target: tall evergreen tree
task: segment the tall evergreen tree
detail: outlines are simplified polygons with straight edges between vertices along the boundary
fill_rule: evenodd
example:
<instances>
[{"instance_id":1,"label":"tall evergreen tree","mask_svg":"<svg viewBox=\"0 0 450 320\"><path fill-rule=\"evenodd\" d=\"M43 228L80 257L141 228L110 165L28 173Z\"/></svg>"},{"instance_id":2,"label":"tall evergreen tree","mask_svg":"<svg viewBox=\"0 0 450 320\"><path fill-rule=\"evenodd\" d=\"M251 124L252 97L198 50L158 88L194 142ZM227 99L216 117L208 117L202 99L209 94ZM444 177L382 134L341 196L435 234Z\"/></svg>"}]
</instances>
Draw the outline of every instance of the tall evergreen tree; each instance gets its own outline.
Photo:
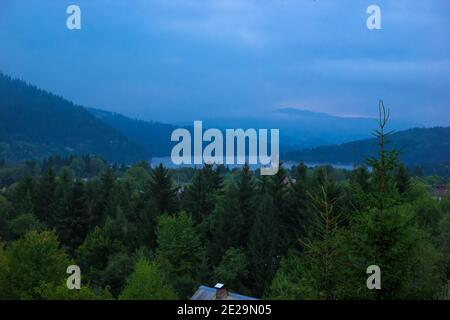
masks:
<instances>
[{"instance_id":1,"label":"tall evergreen tree","mask_svg":"<svg viewBox=\"0 0 450 320\"><path fill-rule=\"evenodd\" d=\"M148 191L159 214L167 213L172 214L176 212L178 207L177 190L173 185L172 179L169 174L169 171L160 163L158 167L157 167L151 171L151 177L148 189Z\"/></svg>"},{"instance_id":2,"label":"tall evergreen tree","mask_svg":"<svg viewBox=\"0 0 450 320\"><path fill-rule=\"evenodd\" d=\"M250 272L247 287L251 289L253 295L261 297L270 283L275 273L277 268L276 245L278 233L274 207L272 198L268 194L263 194L259 200L259 204L255 222L250 232L250 237L247 249L247 253L249 268Z\"/></svg>"},{"instance_id":3,"label":"tall evergreen tree","mask_svg":"<svg viewBox=\"0 0 450 320\"><path fill-rule=\"evenodd\" d=\"M57 228L61 243L68 247L69 252L73 253L76 248L83 242L88 232L92 217L90 215L86 203L85 185L80 181L76 181L73 186L68 199L68 206L63 210L60 213L57 224Z\"/></svg>"},{"instance_id":4,"label":"tall evergreen tree","mask_svg":"<svg viewBox=\"0 0 450 320\"><path fill-rule=\"evenodd\" d=\"M428 235L417 226L411 208L398 206L397 193L393 177L393 173L397 167L397 154L395 150L387 151L386 146L386 140L389 134L384 131L389 119L389 111L385 110L383 102L380 100L380 115L379 130L374 131L379 141L379 152L378 157L369 159L368 162L373 168L374 191L371 195L374 200L372 208L368 211L355 214L351 224L352 232L350 236L352 264L355 269L353 275L359 275L359 288L355 286L355 296L366 294L379 299L420 298L431 298L436 292L436 287L439 283L439 276L436 270L436 251L428 239ZM368 292L363 284L366 277L364 271L370 265L376 265L380 267L383 275L382 289Z\"/></svg>"},{"instance_id":5,"label":"tall evergreen tree","mask_svg":"<svg viewBox=\"0 0 450 320\"><path fill-rule=\"evenodd\" d=\"M223 185L223 179L218 169L214 169L212 165L206 164L203 168L197 171L191 183L186 190L184 197L184 205L187 211L191 213L195 223L199 224L203 222L203 220L211 214L215 206L217 196L219 195Z\"/></svg>"},{"instance_id":6,"label":"tall evergreen tree","mask_svg":"<svg viewBox=\"0 0 450 320\"><path fill-rule=\"evenodd\" d=\"M241 215L243 219L243 230L250 230L255 220L256 214L256 188L248 163L243 168L240 173L239 179L237 183L237 198L239 210L239 215ZM240 238L240 243L246 243L248 240L248 232L243 232L241 240Z\"/></svg>"},{"instance_id":7,"label":"tall evergreen tree","mask_svg":"<svg viewBox=\"0 0 450 320\"><path fill-rule=\"evenodd\" d=\"M399 164L396 171L395 176L395 178L397 189L400 195L402 195L409 191L411 185L410 176L408 171L403 164Z\"/></svg>"},{"instance_id":8,"label":"tall evergreen tree","mask_svg":"<svg viewBox=\"0 0 450 320\"><path fill-rule=\"evenodd\" d=\"M56 217L58 209L58 201L56 195L56 190L57 186L54 171L50 168L45 171L40 179L39 178L35 195L36 196L35 201L35 214L40 220L48 225L54 225L54 220Z\"/></svg>"},{"instance_id":9,"label":"tall evergreen tree","mask_svg":"<svg viewBox=\"0 0 450 320\"><path fill-rule=\"evenodd\" d=\"M239 200L239 193L234 182L231 182L226 185L224 194L218 199L218 203L212 214L209 218L210 224L210 231L207 242L207 246L208 254L213 265L217 265L221 260L224 254L229 248L234 247L236 248L244 246L246 242L245 239L249 229L245 229L245 217L241 210Z\"/></svg>"},{"instance_id":10,"label":"tall evergreen tree","mask_svg":"<svg viewBox=\"0 0 450 320\"><path fill-rule=\"evenodd\" d=\"M312 216L311 209L309 205L309 200L308 193L309 183L307 175L307 168L303 163L295 168L294 177L295 181L289 190L287 198L287 204L286 215L283 216L280 222L280 246L286 250L291 249L301 249L299 240L304 238L306 230L312 225Z\"/></svg>"}]
</instances>

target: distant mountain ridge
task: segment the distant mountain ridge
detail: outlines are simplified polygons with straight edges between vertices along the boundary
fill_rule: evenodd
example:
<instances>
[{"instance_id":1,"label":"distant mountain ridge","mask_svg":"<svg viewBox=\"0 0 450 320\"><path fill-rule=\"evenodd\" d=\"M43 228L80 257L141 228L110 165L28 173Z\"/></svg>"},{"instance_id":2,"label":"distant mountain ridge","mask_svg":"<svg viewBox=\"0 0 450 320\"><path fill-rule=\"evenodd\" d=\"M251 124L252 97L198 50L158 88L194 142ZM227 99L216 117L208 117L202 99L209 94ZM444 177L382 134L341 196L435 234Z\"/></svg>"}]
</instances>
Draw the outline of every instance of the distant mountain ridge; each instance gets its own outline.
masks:
<instances>
[{"instance_id":1,"label":"distant mountain ridge","mask_svg":"<svg viewBox=\"0 0 450 320\"><path fill-rule=\"evenodd\" d=\"M396 132L388 137L388 149L397 149L400 153L400 158L407 166L421 166L426 168L439 167L446 170L450 173L450 127L436 127L432 128L415 128L403 131ZM362 164L368 156L373 156L377 151L377 139L366 139L337 145L324 146L285 153L284 159L290 160L319 163Z\"/></svg>"},{"instance_id":2,"label":"distant mountain ridge","mask_svg":"<svg viewBox=\"0 0 450 320\"><path fill-rule=\"evenodd\" d=\"M10 161L20 161L35 158L42 158L54 154L95 154L111 161L124 162L134 161L143 157L143 151L137 146L129 142L122 134L91 115L85 108L76 105L60 97L28 84L24 81L13 79L0 73L0 158Z\"/></svg>"},{"instance_id":3,"label":"distant mountain ridge","mask_svg":"<svg viewBox=\"0 0 450 320\"><path fill-rule=\"evenodd\" d=\"M210 119L203 122L205 127L211 127L223 129L230 128L253 128L280 129L280 143L284 151L308 148L312 148L323 145L329 145L342 143L369 138L373 129L376 127L376 119L359 117L341 117L323 113L294 108L281 108L268 113L264 113L247 116ZM404 121L394 120L391 123L392 128L398 130L404 130L418 125Z\"/></svg>"},{"instance_id":4,"label":"distant mountain ridge","mask_svg":"<svg viewBox=\"0 0 450 320\"><path fill-rule=\"evenodd\" d=\"M167 124L156 122L152 122L136 119L129 118L121 114L93 108L88 108L88 111L97 118L112 127L119 131L132 143L141 147L145 153L147 159L154 157L163 157L169 155L173 144L170 139L171 138L171 134L177 127Z\"/></svg>"}]
</instances>

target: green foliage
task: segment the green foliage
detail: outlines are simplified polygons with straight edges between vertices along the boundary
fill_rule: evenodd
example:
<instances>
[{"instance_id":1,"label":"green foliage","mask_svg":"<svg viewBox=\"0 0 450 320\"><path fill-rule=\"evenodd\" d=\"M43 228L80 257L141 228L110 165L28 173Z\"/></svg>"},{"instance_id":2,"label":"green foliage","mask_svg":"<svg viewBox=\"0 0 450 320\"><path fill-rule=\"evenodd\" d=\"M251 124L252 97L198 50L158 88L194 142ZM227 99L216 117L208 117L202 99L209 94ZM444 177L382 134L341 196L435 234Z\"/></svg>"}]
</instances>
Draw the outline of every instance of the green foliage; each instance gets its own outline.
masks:
<instances>
[{"instance_id":1,"label":"green foliage","mask_svg":"<svg viewBox=\"0 0 450 320\"><path fill-rule=\"evenodd\" d=\"M438 229L438 225L442 217L442 213L438 202L428 196L424 196L426 197L421 197L415 200L412 210L414 210L415 214L420 225L431 233L433 233Z\"/></svg>"},{"instance_id":2,"label":"green foliage","mask_svg":"<svg viewBox=\"0 0 450 320\"><path fill-rule=\"evenodd\" d=\"M205 165L202 169L198 170L193 178L192 183L188 186L184 196L184 206L187 212L191 213L195 223L200 224L207 217L211 214L214 209L217 197L220 193L220 189L222 188L223 180L218 170L214 170L211 165Z\"/></svg>"},{"instance_id":3,"label":"green foliage","mask_svg":"<svg viewBox=\"0 0 450 320\"><path fill-rule=\"evenodd\" d=\"M122 254L125 250L124 246L119 240L109 237L104 228L96 227L93 232L89 234L83 244L77 249L77 262L82 270L84 278L96 289L102 288L109 284L113 293L116 294L120 291L126 277L129 273L130 257Z\"/></svg>"},{"instance_id":4,"label":"green foliage","mask_svg":"<svg viewBox=\"0 0 450 320\"><path fill-rule=\"evenodd\" d=\"M198 276L198 267L202 261L204 248L196 231L191 217L187 214L183 212L176 216L163 215L158 219L157 236L158 247L156 255L156 259L163 269L166 270L174 286L183 298L189 296L197 283Z\"/></svg>"},{"instance_id":5,"label":"green foliage","mask_svg":"<svg viewBox=\"0 0 450 320\"><path fill-rule=\"evenodd\" d=\"M57 216L57 222L55 223L62 243L68 247L69 252L74 252L77 247L84 241L88 232L92 217L90 215L87 205L86 193L84 184L80 181L76 181L71 189L66 202L66 206L63 207Z\"/></svg>"},{"instance_id":6,"label":"green foliage","mask_svg":"<svg viewBox=\"0 0 450 320\"><path fill-rule=\"evenodd\" d=\"M214 282L219 283L226 283L228 288L232 291L238 292L244 294L249 291L245 285L246 280L249 274L249 268L248 268L246 255L244 250L233 248L229 248L225 253L221 262L214 270L212 279L213 278Z\"/></svg>"},{"instance_id":7,"label":"green foliage","mask_svg":"<svg viewBox=\"0 0 450 320\"><path fill-rule=\"evenodd\" d=\"M433 297L442 282L439 272L436 267L439 256L426 233L420 229L414 220L414 216L410 206L406 205L386 209L382 218L376 209L355 216L350 234L352 247L351 255L355 268L361 270L370 265L377 265L381 268L383 276L382 281L382 289L373 293L373 298L390 299L428 299ZM361 285L359 292L367 291L363 286L366 275L361 272L359 281Z\"/></svg>"},{"instance_id":8,"label":"green foliage","mask_svg":"<svg viewBox=\"0 0 450 320\"><path fill-rule=\"evenodd\" d=\"M11 219L9 223L9 226L13 234L18 237L22 237L27 233L34 230L37 231L42 231L44 227L43 225L35 215L31 213L24 213L26 214L21 214Z\"/></svg>"},{"instance_id":9,"label":"green foliage","mask_svg":"<svg viewBox=\"0 0 450 320\"><path fill-rule=\"evenodd\" d=\"M395 176L396 184L399 194L402 195L409 191L411 184L410 177L408 171L403 164L399 164L396 171Z\"/></svg>"},{"instance_id":10,"label":"green foliage","mask_svg":"<svg viewBox=\"0 0 450 320\"><path fill-rule=\"evenodd\" d=\"M120 295L119 299L124 300L162 300L177 299L177 294L170 284L162 268L154 261L150 263L147 259L140 259L135 265L132 273L128 279L125 287Z\"/></svg>"},{"instance_id":11,"label":"green foliage","mask_svg":"<svg viewBox=\"0 0 450 320\"><path fill-rule=\"evenodd\" d=\"M51 154L67 154L71 153L84 154L96 153L112 161L132 161L145 156L121 134L93 116L85 109L59 97L30 85L22 81L13 79L0 73L0 123L2 142L0 146L0 158L14 162L47 157Z\"/></svg>"},{"instance_id":12,"label":"green foliage","mask_svg":"<svg viewBox=\"0 0 450 320\"><path fill-rule=\"evenodd\" d=\"M439 224L438 229L438 235L436 236L437 242L442 251L443 255L442 260L443 265L443 269L447 279L450 279L450 213L447 213L442 219Z\"/></svg>"},{"instance_id":13,"label":"green foliage","mask_svg":"<svg viewBox=\"0 0 450 320\"><path fill-rule=\"evenodd\" d=\"M61 283L65 277L66 269L71 263L66 254L60 248L55 234L47 231L40 233L32 231L23 238L15 241L7 248L6 255L7 266L6 267L6 273L2 276L6 290L4 298L21 299L31 299L40 297L38 288L44 283L48 283L54 285Z\"/></svg>"},{"instance_id":14,"label":"green foliage","mask_svg":"<svg viewBox=\"0 0 450 320\"><path fill-rule=\"evenodd\" d=\"M245 227L245 217L242 212L240 207L238 190L233 182L230 182L225 189L224 195L220 197L215 209L209 218L210 222L210 233L208 237L207 248L209 256L213 265L218 264L227 250L232 247L240 247L244 242L248 231Z\"/></svg>"},{"instance_id":15,"label":"green foliage","mask_svg":"<svg viewBox=\"0 0 450 320\"><path fill-rule=\"evenodd\" d=\"M412 178L398 160L396 150L386 147L393 136L384 131L388 117L381 103L380 129L376 132L379 150L367 163L373 168L359 167L351 171L325 166L310 168L300 165L290 170L280 169L275 176L261 176L248 167L229 169L224 166L167 170L161 165L151 170L147 161L130 166L110 165L95 156L67 157L53 156L43 161L31 161L20 164L0 163L0 241L7 241L0 244L0 298L31 299L152 299L189 298L199 285L222 282L234 291L260 298L291 299L425 299L442 298L442 288L446 285L445 276L449 277L450 201L448 197L438 200L430 196L430 186L448 183L443 177L416 176ZM82 290L70 291L65 286L67 264L78 264L82 271ZM367 267L373 264L380 265L382 290L367 290ZM177 180L177 189L171 177Z\"/></svg>"},{"instance_id":16,"label":"green foliage","mask_svg":"<svg viewBox=\"0 0 450 320\"><path fill-rule=\"evenodd\" d=\"M177 189L173 185L172 180L167 169L161 164L151 171L151 176L149 185L148 190L158 213L159 214L168 213L172 214L176 212L178 204L177 201Z\"/></svg>"},{"instance_id":17,"label":"green foliage","mask_svg":"<svg viewBox=\"0 0 450 320\"><path fill-rule=\"evenodd\" d=\"M277 264L276 255L276 243L278 234L277 225L275 222L275 211L272 199L266 193L261 197L255 222L250 232L250 236L247 249L248 255L248 263L250 272L249 277L249 287L254 295L258 296L262 296L266 288L270 283L275 273Z\"/></svg>"},{"instance_id":18,"label":"green foliage","mask_svg":"<svg viewBox=\"0 0 450 320\"><path fill-rule=\"evenodd\" d=\"M98 292L96 292L88 286L82 285L80 289L69 290L67 286L65 281L59 285L56 285L48 283L42 283L36 290L41 299L48 300L109 300L113 299L112 295L106 290L101 290Z\"/></svg>"}]
</instances>

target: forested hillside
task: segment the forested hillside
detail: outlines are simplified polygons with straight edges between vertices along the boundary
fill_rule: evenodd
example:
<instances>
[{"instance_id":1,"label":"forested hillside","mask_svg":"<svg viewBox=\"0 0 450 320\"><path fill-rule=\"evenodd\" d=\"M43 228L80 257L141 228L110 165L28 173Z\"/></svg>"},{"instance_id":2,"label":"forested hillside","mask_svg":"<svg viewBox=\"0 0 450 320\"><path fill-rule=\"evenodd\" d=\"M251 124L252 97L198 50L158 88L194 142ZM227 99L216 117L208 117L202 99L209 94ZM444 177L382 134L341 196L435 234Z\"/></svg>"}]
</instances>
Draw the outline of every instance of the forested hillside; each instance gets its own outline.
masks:
<instances>
[{"instance_id":1,"label":"forested hillside","mask_svg":"<svg viewBox=\"0 0 450 320\"><path fill-rule=\"evenodd\" d=\"M91 108L87 110L93 115L102 121L120 132L131 142L141 147L145 151L147 159L154 157L161 157L170 155L172 146L171 139L171 133L178 127L168 124L155 122L151 122L135 119L131 119L120 114L102 110Z\"/></svg>"},{"instance_id":2,"label":"forested hillside","mask_svg":"<svg viewBox=\"0 0 450 320\"><path fill-rule=\"evenodd\" d=\"M123 162L135 161L144 157L142 151L136 146L131 143L120 133L102 122L90 114L87 110L64 99L30 85L22 81L13 79L0 73L0 159L11 161L17 161L47 157L54 154L95 154L110 160Z\"/></svg>"},{"instance_id":3,"label":"forested hillside","mask_svg":"<svg viewBox=\"0 0 450 320\"><path fill-rule=\"evenodd\" d=\"M327 167L308 168L301 164L290 170L282 169L274 176L261 176L247 167L232 170L207 165L201 169L185 168L170 171L161 166L151 169L145 161L131 166L111 166L97 158L64 158L54 157L43 162L31 162L16 169L21 173L10 177L0 192L0 299L188 299L199 285L212 285L217 282L225 283L231 291L267 299L442 299L446 296L447 280L450 275L450 199L446 197L439 201L430 195L427 185L434 181L424 177L410 177L402 164L397 161L395 153L381 149L367 164L374 168L370 173L364 166L348 172ZM70 291L66 286L66 267L72 263L81 267L83 289ZM382 273L382 290L367 290L367 266L378 265ZM0 171L14 171L14 167L2 162Z\"/></svg>"},{"instance_id":4,"label":"forested hillside","mask_svg":"<svg viewBox=\"0 0 450 320\"><path fill-rule=\"evenodd\" d=\"M399 153L399 158L409 167L413 169L419 166L425 174L433 174L450 176L450 127L436 127L434 128L417 128L393 133L389 138L388 149L396 149ZM284 155L286 160L302 161L316 163L331 163L360 164L364 163L366 158L377 153L378 143L376 139L368 139L337 145L325 146L297 151L288 152Z\"/></svg>"}]
</instances>

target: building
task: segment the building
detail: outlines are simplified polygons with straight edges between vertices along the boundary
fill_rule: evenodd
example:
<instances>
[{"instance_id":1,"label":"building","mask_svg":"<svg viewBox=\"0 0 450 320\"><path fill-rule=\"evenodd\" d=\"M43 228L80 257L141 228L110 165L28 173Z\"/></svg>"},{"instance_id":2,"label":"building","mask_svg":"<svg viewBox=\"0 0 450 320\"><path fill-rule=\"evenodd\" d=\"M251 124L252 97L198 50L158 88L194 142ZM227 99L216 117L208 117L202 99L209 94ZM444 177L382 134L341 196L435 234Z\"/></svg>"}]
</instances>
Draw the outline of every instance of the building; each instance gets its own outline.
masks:
<instances>
[{"instance_id":1,"label":"building","mask_svg":"<svg viewBox=\"0 0 450 320\"><path fill-rule=\"evenodd\" d=\"M228 292L224 284L218 283L213 288L205 286L200 286L191 298L191 300L258 300L258 299L242 295L235 293Z\"/></svg>"}]
</instances>

